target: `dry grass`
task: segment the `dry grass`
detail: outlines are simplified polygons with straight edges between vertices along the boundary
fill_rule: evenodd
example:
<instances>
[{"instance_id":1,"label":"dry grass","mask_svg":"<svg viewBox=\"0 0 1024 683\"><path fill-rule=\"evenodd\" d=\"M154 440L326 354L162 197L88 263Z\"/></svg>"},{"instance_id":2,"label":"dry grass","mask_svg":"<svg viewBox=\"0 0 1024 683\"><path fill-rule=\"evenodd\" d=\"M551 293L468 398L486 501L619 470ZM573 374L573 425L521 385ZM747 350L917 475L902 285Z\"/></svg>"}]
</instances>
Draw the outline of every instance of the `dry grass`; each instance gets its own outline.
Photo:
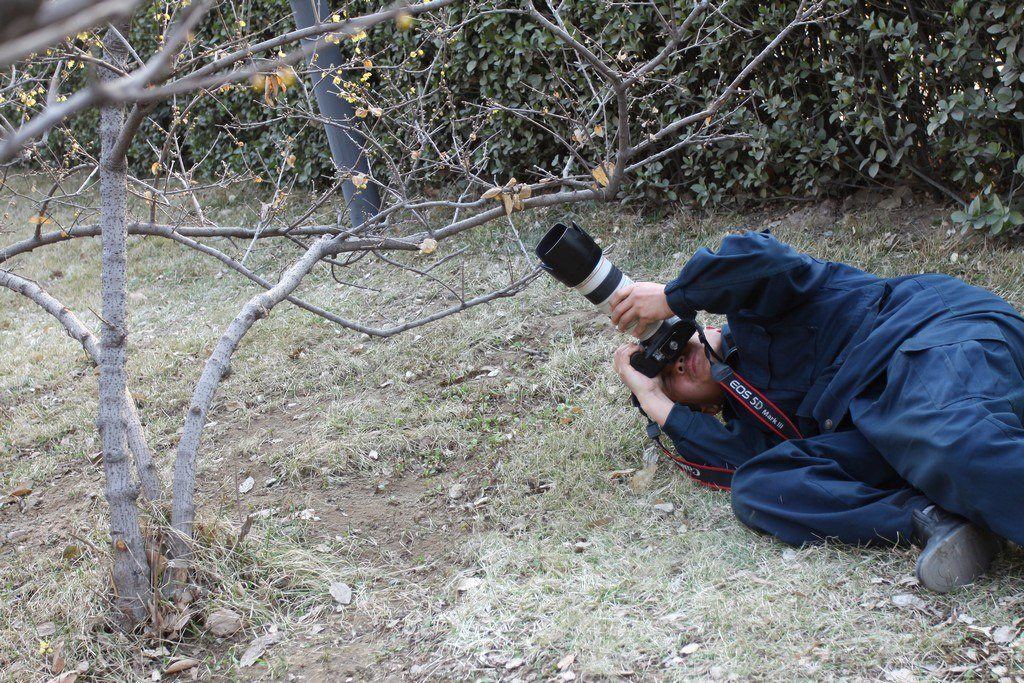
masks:
<instances>
[{"instance_id":1,"label":"dry grass","mask_svg":"<svg viewBox=\"0 0 1024 683\"><path fill-rule=\"evenodd\" d=\"M938 598L911 586L913 553L826 546L793 551L746 531L730 514L727 497L698 490L663 465L651 491L637 496L607 472L637 466L643 446L639 424L607 361L619 339L578 300L543 280L523 294L387 341L365 341L284 305L247 338L219 395L202 455L205 525L211 538L228 538L248 509L268 511L236 552L211 544L202 564L210 574L203 609L231 606L247 620L244 636L218 643L195 624L167 649L203 659L203 677L226 679L297 675L331 681L349 657L357 678L407 675L447 679L550 677L563 655L575 654L572 672L587 678L971 678L1021 675L1024 661L1020 645L996 645L984 629L1016 625L1024 614L1024 573L1019 553L976 587ZM168 660L142 659L138 643L102 629L105 558L97 555L105 540L100 473L86 457L96 449L94 378L82 355L42 313L0 292L0 487L31 482L38 504L0 509L1 532L30 530L30 537L0 546L0 678L44 679L49 658L39 641L63 648L71 660L87 659L97 680L136 679ZM219 332L252 289L203 259L153 239L131 242L132 383L165 473L189 393ZM780 223L777 234L819 257L846 260L884 275L930 270L950 272L997 291L1024 309L1021 249L980 243L962 245L929 228L912 237L882 213L858 215L825 231ZM693 248L716 244L732 222L750 225L750 218L643 217L604 210L577 217L614 247L614 259L635 276L666 280ZM18 271L45 283L90 322L95 322L98 243L82 241L50 248L18 262ZM429 290L418 303L405 293L413 281L357 265L345 278L382 291L370 298L402 316L434 300ZM366 292L336 286L322 273L302 289L315 302L360 317ZM238 670L235 661L250 639L274 625L287 635L261 668ZM336 612L326 587L340 579L356 588L354 605ZM466 264L470 284L502 276L503 270L476 257ZM498 249L501 236L480 235L473 244L479 254ZM239 500L237 482L252 474L258 490ZM675 516L659 516L650 506L661 499L677 504ZM905 593L921 598L917 607L899 608L891 599ZM431 512L428 520L403 519L406 506ZM374 525L351 522L374 504ZM457 502L446 495L456 481L468 490ZM484 580L469 591L456 590L467 576ZM520 226L532 240L541 226L528 220ZM82 556L64 559L69 546Z\"/></svg>"}]
</instances>

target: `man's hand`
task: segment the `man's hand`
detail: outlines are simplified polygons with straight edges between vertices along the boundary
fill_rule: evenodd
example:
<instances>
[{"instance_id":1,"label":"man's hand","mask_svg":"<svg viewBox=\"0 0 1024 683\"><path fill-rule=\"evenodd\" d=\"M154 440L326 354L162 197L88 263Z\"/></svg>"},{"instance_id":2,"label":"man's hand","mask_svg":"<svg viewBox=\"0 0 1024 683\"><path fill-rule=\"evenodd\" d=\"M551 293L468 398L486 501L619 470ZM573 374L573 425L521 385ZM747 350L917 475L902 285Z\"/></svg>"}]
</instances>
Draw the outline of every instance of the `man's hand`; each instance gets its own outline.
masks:
<instances>
[{"instance_id":1,"label":"man's hand","mask_svg":"<svg viewBox=\"0 0 1024 683\"><path fill-rule=\"evenodd\" d=\"M614 356L614 367L621 380L636 396L646 414L661 426L663 426L674 404L672 400L668 398L664 391L661 375L651 378L644 375L630 365L630 355L642 349L636 344L625 344L617 349Z\"/></svg>"},{"instance_id":2,"label":"man's hand","mask_svg":"<svg viewBox=\"0 0 1024 683\"><path fill-rule=\"evenodd\" d=\"M664 285L651 282L637 282L622 288L614 293L611 300L611 320L621 332L625 332L632 326L631 334L638 336L649 324L671 318L674 312L668 306Z\"/></svg>"},{"instance_id":3,"label":"man's hand","mask_svg":"<svg viewBox=\"0 0 1024 683\"><path fill-rule=\"evenodd\" d=\"M630 365L630 356L641 349L639 345L631 343L620 346L616 351L613 364L616 371L623 383L639 398L650 394L659 393L664 394L663 384L660 375L654 378L650 378L638 371Z\"/></svg>"}]
</instances>

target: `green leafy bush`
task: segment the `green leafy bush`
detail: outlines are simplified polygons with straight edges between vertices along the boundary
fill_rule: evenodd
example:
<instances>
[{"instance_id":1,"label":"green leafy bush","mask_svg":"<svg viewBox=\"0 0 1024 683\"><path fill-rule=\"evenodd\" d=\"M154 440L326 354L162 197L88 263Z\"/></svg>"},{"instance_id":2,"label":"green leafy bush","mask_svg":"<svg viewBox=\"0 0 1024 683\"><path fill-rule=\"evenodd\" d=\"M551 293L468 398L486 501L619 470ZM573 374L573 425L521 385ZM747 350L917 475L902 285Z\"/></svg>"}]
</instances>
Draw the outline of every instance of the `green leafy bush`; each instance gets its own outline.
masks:
<instances>
[{"instance_id":1,"label":"green leafy bush","mask_svg":"<svg viewBox=\"0 0 1024 683\"><path fill-rule=\"evenodd\" d=\"M862 185L916 183L962 203L954 218L963 225L998 233L1019 223L1017 194L1024 180L1024 72L1021 68L1024 3L919 1L911 2L832 0L829 9L836 15L823 25L806 27L787 40L747 84L751 100L729 114L729 128L751 134L750 144L731 143L689 148L643 169L637 186L650 197L707 205L723 202L840 194ZM528 178L532 167L560 168L564 154L550 134L506 113L480 119L473 114L491 101L542 107L558 101L559 80L586 87L572 56L548 33L520 14L480 13L481 5L459 3L443 12L449 23L467 22L455 36L437 35L424 23L404 33L387 24L372 31L363 45L379 64L441 55L442 70L394 72L391 88L418 88L438 116L455 122L455 134L488 139L487 170L495 179ZM332 164L320 127L298 117L282 116L245 87L207 96L191 110L183 142L192 158L208 157L207 169L275 171L290 148L298 182L324 182L332 177ZM687 74L686 87L665 91L656 107L635 113L639 136L695 109L721 89L723 80L738 72L796 11L796 1L766 3L738 0L724 7L732 19L751 34L726 25L698 50L669 61L663 69ZM663 43L652 8L594 0L563 3L564 19L581 33L596 38L605 54L624 68L651 57ZM252 0L233 4L221 3L203 29L204 38L236 36L240 20L270 36L293 24L284 0ZM161 2L134 24L135 43L151 49L157 35L152 17L163 11ZM140 142L131 156L145 170L154 153ZM350 15L378 4L360 0L344 4ZM692 7L690 0L671 0L676 17ZM157 117L166 124L173 112L167 107ZM397 141L379 137L384 148L393 149ZM83 117L75 126L95 125Z\"/></svg>"}]
</instances>

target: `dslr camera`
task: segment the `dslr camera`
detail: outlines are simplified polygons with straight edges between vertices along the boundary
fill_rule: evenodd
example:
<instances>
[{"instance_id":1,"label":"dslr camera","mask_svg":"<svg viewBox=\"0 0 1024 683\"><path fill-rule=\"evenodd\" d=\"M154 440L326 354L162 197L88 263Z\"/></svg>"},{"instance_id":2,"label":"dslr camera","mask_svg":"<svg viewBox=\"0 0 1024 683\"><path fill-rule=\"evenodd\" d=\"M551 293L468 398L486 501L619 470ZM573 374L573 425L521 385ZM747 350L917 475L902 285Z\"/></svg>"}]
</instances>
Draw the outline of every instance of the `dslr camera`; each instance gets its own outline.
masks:
<instances>
[{"instance_id":1,"label":"dslr camera","mask_svg":"<svg viewBox=\"0 0 1024 683\"><path fill-rule=\"evenodd\" d=\"M543 269L560 282L576 290L606 315L610 315L612 294L634 282L605 257L602 250L592 237L574 223L568 225L558 223L551 227L535 248ZM655 377L668 365L677 359L697 329L696 320L673 317L666 320L649 324L638 334L641 350L633 354L630 360L631 366L648 377Z\"/></svg>"}]
</instances>

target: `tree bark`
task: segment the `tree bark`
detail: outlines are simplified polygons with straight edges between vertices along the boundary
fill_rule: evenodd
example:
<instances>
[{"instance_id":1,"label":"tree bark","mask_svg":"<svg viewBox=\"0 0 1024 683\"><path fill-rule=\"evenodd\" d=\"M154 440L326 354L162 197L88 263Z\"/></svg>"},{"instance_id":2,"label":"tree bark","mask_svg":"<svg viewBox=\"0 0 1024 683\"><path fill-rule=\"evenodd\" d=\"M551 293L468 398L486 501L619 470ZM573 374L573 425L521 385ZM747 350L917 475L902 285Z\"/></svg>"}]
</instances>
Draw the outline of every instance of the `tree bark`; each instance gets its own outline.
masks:
<instances>
[{"instance_id":1,"label":"tree bark","mask_svg":"<svg viewBox=\"0 0 1024 683\"><path fill-rule=\"evenodd\" d=\"M98 427L101 435L113 557L114 600L119 620L125 627L135 626L146 617L152 598L148 561L137 508L138 488L133 480L126 447L125 408L127 340L127 287L126 283L127 197L126 161L124 155L112 154L124 124L124 105L111 105L102 107L100 114L100 219L102 246L102 304ZM127 50L113 31L108 30L104 38L104 58L115 67L123 69L126 61ZM102 69L100 79L113 80L117 75Z\"/></svg>"},{"instance_id":2,"label":"tree bark","mask_svg":"<svg viewBox=\"0 0 1024 683\"><path fill-rule=\"evenodd\" d=\"M172 525L174 533L170 536L170 552L181 571L190 557L192 536L195 513L196 462L201 433L206 423L208 409L220 383L227 373L231 357L242 338L257 321L267 316L272 308L291 294L303 279L339 238L323 237L315 241L300 258L284 272L275 286L251 298L243 307L227 328L206 363L202 374L196 385L184 425L175 461L173 480Z\"/></svg>"}]
</instances>

